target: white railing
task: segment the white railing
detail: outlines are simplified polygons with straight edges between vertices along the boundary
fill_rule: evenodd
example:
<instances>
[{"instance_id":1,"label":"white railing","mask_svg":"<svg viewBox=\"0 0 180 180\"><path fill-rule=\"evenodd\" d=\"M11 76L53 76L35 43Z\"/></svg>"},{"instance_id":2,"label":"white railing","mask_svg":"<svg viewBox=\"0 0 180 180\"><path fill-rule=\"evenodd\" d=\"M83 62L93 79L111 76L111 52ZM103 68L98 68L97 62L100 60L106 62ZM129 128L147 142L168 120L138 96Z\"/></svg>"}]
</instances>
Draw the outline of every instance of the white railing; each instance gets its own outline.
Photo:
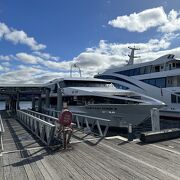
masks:
<instances>
[{"instance_id":1,"label":"white railing","mask_svg":"<svg viewBox=\"0 0 180 180\"><path fill-rule=\"evenodd\" d=\"M53 142L54 138L55 129L55 125L51 123L47 122L46 121L36 117L26 112L19 110L17 110L17 117L20 122L25 126L36 136L45 144L49 146Z\"/></svg>"},{"instance_id":2,"label":"white railing","mask_svg":"<svg viewBox=\"0 0 180 180\"><path fill-rule=\"evenodd\" d=\"M29 110L24 110L24 112L28 112L27 113L32 115L43 120L52 124L56 125L56 124L58 120L58 118L56 118L56 117L41 113L28 109Z\"/></svg>"},{"instance_id":3,"label":"white railing","mask_svg":"<svg viewBox=\"0 0 180 180\"><path fill-rule=\"evenodd\" d=\"M73 122L75 123L78 130L78 131L82 130L87 134L95 134L101 137L105 137L107 133L109 128L110 120L96 117L86 115L82 114L73 113ZM54 117L53 117L50 115L49 114L51 114L54 112L58 114L58 115L62 112L50 109L49 108L49 113L47 108L46 110L46 113L48 113L48 114L48 115L37 112L30 110L26 110L27 113L32 114L32 115L40 118L48 122L52 123L56 125L58 118ZM104 126L104 130L102 130L102 126ZM97 127L97 129L94 128Z\"/></svg>"},{"instance_id":4,"label":"white railing","mask_svg":"<svg viewBox=\"0 0 180 180\"><path fill-rule=\"evenodd\" d=\"M94 131L95 126L97 126L98 134L99 135L101 136L99 137L105 137L109 128L109 126L110 120L96 117L89 116L82 114L84 115L78 114L73 113L74 118L75 116L75 121L77 124L78 129L84 129L88 132L90 133ZM104 127L105 126L104 132L103 132L101 127L102 125L102 123ZM85 124L85 129L84 127ZM90 125L91 123L91 127Z\"/></svg>"},{"instance_id":5,"label":"white railing","mask_svg":"<svg viewBox=\"0 0 180 180\"><path fill-rule=\"evenodd\" d=\"M1 115L0 116L0 152L4 150L3 146L2 135L5 131L2 120Z\"/></svg>"},{"instance_id":6,"label":"white railing","mask_svg":"<svg viewBox=\"0 0 180 180\"><path fill-rule=\"evenodd\" d=\"M42 108L43 113L47 114L51 116L56 117L58 118L61 111L58 111L54 109L48 108Z\"/></svg>"}]
</instances>

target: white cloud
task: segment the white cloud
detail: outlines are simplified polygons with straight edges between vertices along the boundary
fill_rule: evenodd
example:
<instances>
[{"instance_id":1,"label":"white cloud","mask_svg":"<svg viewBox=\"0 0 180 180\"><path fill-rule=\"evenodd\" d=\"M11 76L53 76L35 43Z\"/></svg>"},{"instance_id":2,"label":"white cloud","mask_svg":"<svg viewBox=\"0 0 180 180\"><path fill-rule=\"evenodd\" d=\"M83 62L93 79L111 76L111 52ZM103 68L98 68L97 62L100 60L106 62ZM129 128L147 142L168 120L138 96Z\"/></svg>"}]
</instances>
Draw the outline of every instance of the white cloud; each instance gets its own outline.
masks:
<instances>
[{"instance_id":1,"label":"white cloud","mask_svg":"<svg viewBox=\"0 0 180 180\"><path fill-rule=\"evenodd\" d=\"M53 56L48 53L43 53L41 52L37 51L32 53L42 58L47 60L58 61L60 58L56 56Z\"/></svg>"},{"instance_id":2,"label":"white cloud","mask_svg":"<svg viewBox=\"0 0 180 180\"><path fill-rule=\"evenodd\" d=\"M32 64L37 64L39 60L41 60L39 57L35 56L25 53L21 52L23 53L17 53L16 56L18 59L25 63Z\"/></svg>"},{"instance_id":3,"label":"white cloud","mask_svg":"<svg viewBox=\"0 0 180 180\"><path fill-rule=\"evenodd\" d=\"M30 54L22 52L21 53L17 53L16 55L16 59L21 61L27 64L38 64L42 66L42 65L50 69L61 70L69 70L70 68L70 62L66 61L55 61L47 60L44 58L40 58L43 57L43 53L41 57L33 55L35 54L33 53L34 54Z\"/></svg>"},{"instance_id":4,"label":"white cloud","mask_svg":"<svg viewBox=\"0 0 180 180\"><path fill-rule=\"evenodd\" d=\"M10 32L9 28L3 23L0 23L0 38L1 38L6 34Z\"/></svg>"},{"instance_id":5,"label":"white cloud","mask_svg":"<svg viewBox=\"0 0 180 180\"><path fill-rule=\"evenodd\" d=\"M156 8L148 9L143 11L139 13L135 13L128 15L130 16L125 15L123 16L119 16L115 19L108 22L108 24L112 25L114 27L119 28L123 28L133 32L133 31L142 32L143 32L153 27L159 26L167 22L167 16L164 11L163 7L158 7Z\"/></svg>"},{"instance_id":6,"label":"white cloud","mask_svg":"<svg viewBox=\"0 0 180 180\"><path fill-rule=\"evenodd\" d=\"M7 82L10 83L19 83L23 84L34 83L45 83L50 81L56 78L65 77L69 77L69 72L63 73L65 72L59 72L47 70L42 70L44 69L30 67L22 65L18 66L18 69L10 72L4 72L0 77L0 83L2 83L6 84ZM1 67L0 65L0 69L1 71Z\"/></svg>"},{"instance_id":7,"label":"white cloud","mask_svg":"<svg viewBox=\"0 0 180 180\"><path fill-rule=\"evenodd\" d=\"M0 65L0 70L1 72L5 72L11 70L9 68L4 66L5 65Z\"/></svg>"},{"instance_id":8,"label":"white cloud","mask_svg":"<svg viewBox=\"0 0 180 180\"><path fill-rule=\"evenodd\" d=\"M178 31L180 31L180 12L178 12L173 9L168 13L170 14L166 14L163 8L164 7L156 7L158 8L147 9L139 13L134 13L129 15L119 16L115 19L108 22L108 24L114 27L118 28L127 29L128 31L135 32L143 32L153 27L157 27L157 31L164 33L170 33Z\"/></svg>"},{"instance_id":9,"label":"white cloud","mask_svg":"<svg viewBox=\"0 0 180 180\"><path fill-rule=\"evenodd\" d=\"M0 60L5 61L9 61L14 59L16 58L12 55L7 55L3 56L5 55L0 55Z\"/></svg>"},{"instance_id":10,"label":"white cloud","mask_svg":"<svg viewBox=\"0 0 180 180\"><path fill-rule=\"evenodd\" d=\"M8 62L2 62L1 64L2 66L9 67L10 65L10 63Z\"/></svg>"},{"instance_id":11,"label":"white cloud","mask_svg":"<svg viewBox=\"0 0 180 180\"><path fill-rule=\"evenodd\" d=\"M158 28L158 31L165 33L169 33L177 31L180 31L180 12L174 11L176 10L171 10L168 16L168 21Z\"/></svg>"},{"instance_id":12,"label":"white cloud","mask_svg":"<svg viewBox=\"0 0 180 180\"><path fill-rule=\"evenodd\" d=\"M10 41L16 44L24 44L28 46L33 50L40 50L46 48L46 46L42 44L38 44L33 37L28 37L26 33L23 31L13 30L9 33L5 34L5 39Z\"/></svg>"},{"instance_id":13,"label":"white cloud","mask_svg":"<svg viewBox=\"0 0 180 180\"><path fill-rule=\"evenodd\" d=\"M46 48L46 46L42 44L37 43L36 40L32 37L28 37L28 36L25 32L21 30L21 31L11 28L9 28L6 24L2 23L0 23L0 38L4 38L6 40L13 42L15 44L23 44L29 46L31 49L36 51L41 50Z\"/></svg>"}]
</instances>

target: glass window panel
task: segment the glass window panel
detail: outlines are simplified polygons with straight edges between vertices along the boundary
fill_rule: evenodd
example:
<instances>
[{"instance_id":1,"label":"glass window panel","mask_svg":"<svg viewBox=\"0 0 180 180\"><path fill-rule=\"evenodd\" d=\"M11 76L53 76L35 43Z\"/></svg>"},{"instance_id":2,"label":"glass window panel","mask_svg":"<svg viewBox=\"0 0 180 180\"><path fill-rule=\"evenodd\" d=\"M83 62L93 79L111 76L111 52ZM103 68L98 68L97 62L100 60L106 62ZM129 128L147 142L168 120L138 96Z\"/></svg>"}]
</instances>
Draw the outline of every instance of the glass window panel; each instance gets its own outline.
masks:
<instances>
[{"instance_id":1,"label":"glass window panel","mask_svg":"<svg viewBox=\"0 0 180 180\"><path fill-rule=\"evenodd\" d=\"M171 101L172 103L176 103L176 95L172 94L171 95Z\"/></svg>"}]
</instances>

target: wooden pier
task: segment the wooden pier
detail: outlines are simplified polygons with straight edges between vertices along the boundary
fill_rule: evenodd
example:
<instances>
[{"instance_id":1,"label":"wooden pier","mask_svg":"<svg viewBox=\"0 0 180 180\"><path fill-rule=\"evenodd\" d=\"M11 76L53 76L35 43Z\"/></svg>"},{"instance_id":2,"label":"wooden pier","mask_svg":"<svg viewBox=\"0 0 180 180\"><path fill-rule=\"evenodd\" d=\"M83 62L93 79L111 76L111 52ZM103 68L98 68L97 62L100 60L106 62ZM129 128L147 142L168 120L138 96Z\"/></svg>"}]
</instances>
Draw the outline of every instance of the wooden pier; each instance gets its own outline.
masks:
<instances>
[{"instance_id":1,"label":"wooden pier","mask_svg":"<svg viewBox=\"0 0 180 180\"><path fill-rule=\"evenodd\" d=\"M4 150L0 155L0 179L3 180L41 180L62 179L66 180L70 179L83 180L81 179L89 180L93 179L98 180L136 179L140 180L151 179L159 179L166 180L180 179L180 139L172 140L150 144L143 144L138 141L129 142L122 140L118 137L107 140L102 140L99 144L95 145L89 141L84 141L73 137L71 145L72 148L68 150L52 150L43 145L40 141L29 132L16 120L9 114L4 111L1 114L5 130L3 137L3 144ZM96 141L96 139L91 139L92 141Z\"/></svg>"}]
</instances>

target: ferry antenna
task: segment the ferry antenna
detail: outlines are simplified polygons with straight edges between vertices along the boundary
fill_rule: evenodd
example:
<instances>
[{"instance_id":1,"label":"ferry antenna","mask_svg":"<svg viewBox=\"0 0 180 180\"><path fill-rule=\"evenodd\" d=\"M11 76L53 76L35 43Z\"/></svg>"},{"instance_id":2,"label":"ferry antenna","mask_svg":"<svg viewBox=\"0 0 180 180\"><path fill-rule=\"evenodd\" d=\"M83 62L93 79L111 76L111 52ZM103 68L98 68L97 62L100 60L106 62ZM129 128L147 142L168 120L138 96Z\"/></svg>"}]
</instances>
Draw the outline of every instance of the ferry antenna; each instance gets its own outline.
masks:
<instances>
[{"instance_id":1,"label":"ferry antenna","mask_svg":"<svg viewBox=\"0 0 180 180\"><path fill-rule=\"evenodd\" d=\"M134 47L130 47L130 46L127 48L131 49L131 54L127 55L129 56L129 60L127 65L131 65L134 64L134 58L140 58L140 56L135 56L134 54L135 50L140 50L140 48L136 48L134 45Z\"/></svg>"}]
</instances>

